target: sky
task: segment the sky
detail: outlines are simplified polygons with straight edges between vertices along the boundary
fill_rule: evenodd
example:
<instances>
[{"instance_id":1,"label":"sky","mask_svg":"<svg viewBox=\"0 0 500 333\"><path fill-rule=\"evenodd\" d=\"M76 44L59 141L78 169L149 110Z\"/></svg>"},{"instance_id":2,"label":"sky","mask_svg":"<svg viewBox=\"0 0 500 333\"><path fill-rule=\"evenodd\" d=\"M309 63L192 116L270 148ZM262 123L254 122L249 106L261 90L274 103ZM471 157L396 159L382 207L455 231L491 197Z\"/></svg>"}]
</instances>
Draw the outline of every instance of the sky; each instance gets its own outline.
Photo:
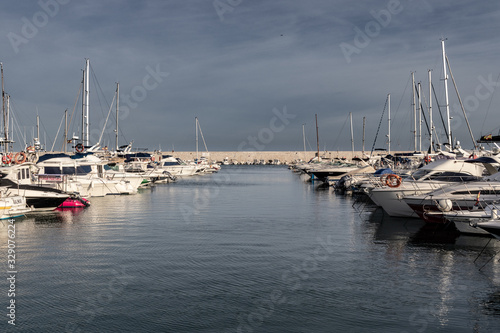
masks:
<instances>
[{"instance_id":1,"label":"sky","mask_svg":"<svg viewBox=\"0 0 500 333\"><path fill-rule=\"evenodd\" d=\"M0 60L3 64L5 92L10 95L10 108L14 123L13 137L20 150L35 136L36 114L40 117L40 138L48 149L61 150L63 143L62 121L66 109L71 122L69 133L80 137L82 105L80 90L85 59L90 59L90 139L92 144L98 142L102 132L101 145L115 146L115 112L113 103L117 81L120 85L119 146L133 141L135 148L190 151L196 150L195 116L198 120L208 151L267 150L304 150L303 135L305 131L306 150L316 150L315 118L317 114L320 150L351 150L349 114L352 113L354 146L361 151L363 143L363 118L365 118L365 150L387 147L388 120L387 95L391 95L391 150L411 150L415 149L411 73L421 85L422 104L427 118L429 97L428 70L431 70L435 94L432 98L433 117L439 142L447 142L438 110L438 102L445 118L445 94L441 42L444 38L449 63L475 139L481 135L499 132L500 18L500 3L492 1L443 0L438 2L427 0L350 1L346 0L214 0L101 0L4 1L0 13ZM472 141L449 73L448 84L452 134L466 148L472 148ZM428 149L429 141L425 123L417 120L417 129L422 122L421 143L417 137L417 148ZM200 150L205 150L200 134Z\"/></svg>"}]
</instances>

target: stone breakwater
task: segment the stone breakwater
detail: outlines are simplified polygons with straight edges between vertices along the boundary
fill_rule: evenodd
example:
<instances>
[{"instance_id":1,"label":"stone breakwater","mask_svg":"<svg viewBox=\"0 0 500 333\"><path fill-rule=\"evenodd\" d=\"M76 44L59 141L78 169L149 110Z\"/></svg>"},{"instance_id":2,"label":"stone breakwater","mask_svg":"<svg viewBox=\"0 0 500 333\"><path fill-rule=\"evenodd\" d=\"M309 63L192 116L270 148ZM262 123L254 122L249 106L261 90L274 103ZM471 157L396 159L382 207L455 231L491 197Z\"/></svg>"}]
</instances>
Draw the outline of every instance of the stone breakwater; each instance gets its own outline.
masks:
<instances>
[{"instance_id":1,"label":"stone breakwater","mask_svg":"<svg viewBox=\"0 0 500 333\"><path fill-rule=\"evenodd\" d=\"M302 151L216 151L208 153L211 161L223 161L226 157L229 161L234 160L240 163L251 162L257 160L272 161L276 159L283 163L289 163L298 160L308 161L316 155L316 152L310 151L306 152ZM333 159L338 158L345 158L350 161L353 157L361 157L362 155L361 151L355 151L354 154L350 151L320 151L320 156ZM186 160L192 160L196 159L196 152L176 152L162 152L163 155L171 155ZM388 153L382 152L377 152L373 155L385 155ZM202 153L197 154L201 157ZM392 152L393 154L400 152Z\"/></svg>"}]
</instances>

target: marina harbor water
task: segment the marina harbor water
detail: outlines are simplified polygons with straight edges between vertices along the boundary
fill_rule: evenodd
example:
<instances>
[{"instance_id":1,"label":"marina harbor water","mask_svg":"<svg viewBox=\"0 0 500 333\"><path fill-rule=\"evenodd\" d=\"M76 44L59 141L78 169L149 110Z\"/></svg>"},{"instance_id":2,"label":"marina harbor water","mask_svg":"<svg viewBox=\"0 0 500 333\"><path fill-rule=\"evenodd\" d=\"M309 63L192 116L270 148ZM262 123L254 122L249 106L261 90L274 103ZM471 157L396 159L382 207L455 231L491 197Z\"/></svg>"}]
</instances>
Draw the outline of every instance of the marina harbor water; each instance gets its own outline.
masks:
<instances>
[{"instance_id":1,"label":"marina harbor water","mask_svg":"<svg viewBox=\"0 0 500 333\"><path fill-rule=\"evenodd\" d=\"M0 324L2 332L457 332L494 332L500 327L500 268L497 254L500 244L495 238L459 234L414 218L392 218L373 205L350 196L339 195L331 187L303 180L284 166L266 165L225 166L217 173L188 177L142 189L135 195L93 197L90 207L32 214L15 220L16 269L14 298L3 297L4 322ZM0 250L6 258L9 239L8 222L1 223ZM9 299L15 299L15 326L7 324ZM5 267L1 287L5 294L12 282Z\"/></svg>"}]
</instances>

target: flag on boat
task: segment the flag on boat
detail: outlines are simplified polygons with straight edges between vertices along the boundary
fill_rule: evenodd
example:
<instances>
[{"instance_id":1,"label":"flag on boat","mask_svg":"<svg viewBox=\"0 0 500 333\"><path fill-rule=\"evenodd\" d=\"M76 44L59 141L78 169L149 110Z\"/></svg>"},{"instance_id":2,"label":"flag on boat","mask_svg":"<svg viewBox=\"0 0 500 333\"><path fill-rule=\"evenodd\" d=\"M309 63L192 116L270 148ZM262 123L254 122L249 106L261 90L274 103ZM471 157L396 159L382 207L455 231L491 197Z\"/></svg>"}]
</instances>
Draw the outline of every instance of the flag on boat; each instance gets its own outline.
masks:
<instances>
[{"instance_id":1,"label":"flag on boat","mask_svg":"<svg viewBox=\"0 0 500 333\"><path fill-rule=\"evenodd\" d=\"M492 134L482 136L479 140L477 140L478 143L493 142L500 142L500 135L493 136Z\"/></svg>"}]
</instances>

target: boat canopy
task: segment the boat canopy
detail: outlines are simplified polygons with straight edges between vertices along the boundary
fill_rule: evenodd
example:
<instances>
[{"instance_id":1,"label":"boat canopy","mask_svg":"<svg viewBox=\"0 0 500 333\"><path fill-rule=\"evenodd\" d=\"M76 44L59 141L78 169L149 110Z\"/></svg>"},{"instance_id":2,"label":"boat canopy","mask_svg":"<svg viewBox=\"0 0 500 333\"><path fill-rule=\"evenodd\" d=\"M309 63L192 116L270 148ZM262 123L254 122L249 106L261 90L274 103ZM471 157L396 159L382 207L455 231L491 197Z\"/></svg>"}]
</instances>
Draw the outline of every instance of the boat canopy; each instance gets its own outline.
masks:
<instances>
[{"instance_id":1,"label":"boat canopy","mask_svg":"<svg viewBox=\"0 0 500 333\"><path fill-rule=\"evenodd\" d=\"M70 157L70 155L62 153L47 153L49 154L45 154L39 157L38 161L37 161L38 163L46 161L52 159L57 158Z\"/></svg>"},{"instance_id":2,"label":"boat canopy","mask_svg":"<svg viewBox=\"0 0 500 333\"><path fill-rule=\"evenodd\" d=\"M391 174L394 172L389 168L381 168L383 169L379 169L374 172L374 175L380 175L387 174Z\"/></svg>"},{"instance_id":3,"label":"boat canopy","mask_svg":"<svg viewBox=\"0 0 500 333\"><path fill-rule=\"evenodd\" d=\"M147 153L143 153L139 152L138 153L128 154L125 155L125 162L130 162L134 160L135 159L147 159L151 158L151 154Z\"/></svg>"}]
</instances>

